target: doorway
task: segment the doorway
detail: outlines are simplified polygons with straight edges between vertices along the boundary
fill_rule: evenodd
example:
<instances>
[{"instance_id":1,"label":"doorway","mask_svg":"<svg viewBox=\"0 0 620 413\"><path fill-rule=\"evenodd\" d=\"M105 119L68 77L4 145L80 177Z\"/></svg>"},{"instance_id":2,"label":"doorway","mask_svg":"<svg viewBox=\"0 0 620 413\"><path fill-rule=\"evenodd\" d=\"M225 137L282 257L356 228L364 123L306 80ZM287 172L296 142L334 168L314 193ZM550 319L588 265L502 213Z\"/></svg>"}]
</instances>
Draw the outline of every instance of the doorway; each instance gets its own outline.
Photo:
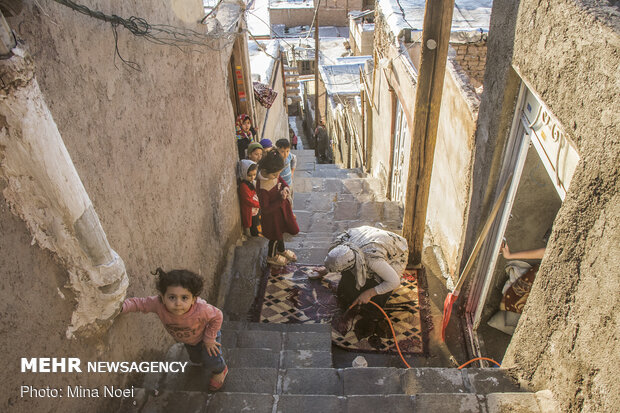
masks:
<instances>
[{"instance_id":1,"label":"doorway","mask_svg":"<svg viewBox=\"0 0 620 413\"><path fill-rule=\"evenodd\" d=\"M562 131L562 127L534 92L522 84L509 138L506 145L498 187L508 186L508 193L483 244L467 300L465 312L468 342L472 355L490 357L501 363L519 319L534 279L538 276L537 268L541 261L556 216L561 206L579 158L576 147ZM502 250L505 242L510 250ZM504 258L502 252L508 254L509 259ZM512 258L509 254L522 253Z\"/></svg>"}]
</instances>

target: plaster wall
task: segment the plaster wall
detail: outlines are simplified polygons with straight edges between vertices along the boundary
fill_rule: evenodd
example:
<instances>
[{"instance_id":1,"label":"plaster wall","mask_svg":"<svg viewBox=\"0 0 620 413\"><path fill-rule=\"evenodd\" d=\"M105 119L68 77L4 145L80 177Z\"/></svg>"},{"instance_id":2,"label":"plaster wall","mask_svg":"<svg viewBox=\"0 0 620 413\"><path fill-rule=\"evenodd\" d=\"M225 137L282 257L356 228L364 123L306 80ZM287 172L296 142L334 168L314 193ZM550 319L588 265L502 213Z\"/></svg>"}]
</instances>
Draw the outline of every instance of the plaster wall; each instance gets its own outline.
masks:
<instances>
[{"instance_id":1,"label":"plaster wall","mask_svg":"<svg viewBox=\"0 0 620 413\"><path fill-rule=\"evenodd\" d=\"M620 363L618 308L620 304L619 280L620 250L620 196L619 192L620 138L620 86L618 69L620 65L620 11L605 1L561 0L543 5L533 0L522 0L516 20L513 66L530 87L539 95L577 145L581 158L562 206L557 215L547 250L522 317L506 354L505 365L514 366L522 378L536 388L550 388L560 404L562 412L593 412L614 411L620 404L620 387L615 369Z\"/></svg>"},{"instance_id":2,"label":"plaster wall","mask_svg":"<svg viewBox=\"0 0 620 413\"><path fill-rule=\"evenodd\" d=\"M444 82L431 180L426 221L432 235L433 244L441 247L451 275L458 277L458 260L461 250L468 206L472 159L478 104L477 98L473 93L467 94L466 76L453 61L449 58Z\"/></svg>"},{"instance_id":3,"label":"plaster wall","mask_svg":"<svg viewBox=\"0 0 620 413\"><path fill-rule=\"evenodd\" d=\"M562 1L542 6L532 1L494 2L488 42L487 64L476 139L476 163L469 228L488 210L499 171L498 162L513 112L519 78L510 67L511 63L530 88L540 96L578 147L581 158L564 202L557 215L547 250L518 327L504 358L504 365L515 368L518 375L533 388L550 388L559 402L561 411L572 412L612 411L620 402L618 385L612 370L618 361L618 277L619 213L618 208L619 121L617 113L619 90L617 69L619 65L618 11L605 2ZM474 244L474 233L468 235L467 248Z\"/></svg>"},{"instance_id":4,"label":"plaster wall","mask_svg":"<svg viewBox=\"0 0 620 413\"><path fill-rule=\"evenodd\" d=\"M469 201L470 181L475 131L479 101L464 71L450 58L446 69L434 162L430 186L428 211L426 219L432 235L433 243L442 249L450 274L458 274L458 265L463 243ZM390 59L391 64L382 69L380 62L376 68L375 102L378 109L373 111L373 148L371 171L374 176L384 179L384 184L388 187L392 141L392 118L391 93L400 101L405 110L410 134L404 146L405 160L401 170L408 171L409 167L416 88L416 82L411 72L411 62L392 45L383 17L379 13L376 19L375 46L379 52L379 63L381 58ZM390 86L395 92L389 92Z\"/></svg>"},{"instance_id":5,"label":"plaster wall","mask_svg":"<svg viewBox=\"0 0 620 413\"><path fill-rule=\"evenodd\" d=\"M155 45L118 27L118 49L123 58L140 64L140 72L127 68L114 53L114 36L109 24L84 16L50 0L27 1L21 15L7 20L34 58L39 84L73 162L97 212L112 247L124 260L129 278L128 296L154 295L154 277L148 272L161 265L164 269L187 268L201 274L206 282L203 298L214 301L227 248L236 242L240 231L234 172L234 116L226 86L226 67L231 50L220 41L210 46L220 50L202 49L200 53L183 52L173 47ZM88 341L67 340L65 334L74 304L71 290L66 289L67 273L48 252L34 245L24 222L11 213L3 197L0 201L0 297L0 344L4 371L0 379L2 411L111 411L114 399L20 399L19 386L26 383L38 387L76 385L96 387L106 384L122 385L130 378L126 375L83 374L29 374L20 372L20 357L80 357L83 362L101 360L160 360L172 341L154 315L124 315L118 318L106 336ZM169 0L155 4L149 1L117 2L106 0L92 0L87 7L122 16L139 16L156 23L195 28L195 23L202 15L202 3Z\"/></svg>"}]
</instances>

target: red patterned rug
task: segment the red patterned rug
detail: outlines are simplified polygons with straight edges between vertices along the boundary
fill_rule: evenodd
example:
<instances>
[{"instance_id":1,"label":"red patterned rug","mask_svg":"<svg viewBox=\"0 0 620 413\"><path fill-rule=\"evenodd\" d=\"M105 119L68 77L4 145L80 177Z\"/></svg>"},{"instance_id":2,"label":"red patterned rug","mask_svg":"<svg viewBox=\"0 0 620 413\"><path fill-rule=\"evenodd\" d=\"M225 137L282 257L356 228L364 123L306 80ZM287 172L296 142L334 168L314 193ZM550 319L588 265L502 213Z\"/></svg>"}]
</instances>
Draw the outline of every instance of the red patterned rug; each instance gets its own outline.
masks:
<instances>
[{"instance_id":1,"label":"red patterned rug","mask_svg":"<svg viewBox=\"0 0 620 413\"><path fill-rule=\"evenodd\" d=\"M388 323L384 320L374 321L362 318L355 310L344 312L339 308L336 297L336 292L340 277L340 273L330 273L320 279L311 279L318 265L291 264L283 268L273 268L266 275L251 317L252 321L264 323L320 323L332 325L332 340L335 345L348 350L359 352L397 352ZM417 270L407 270L403 275L401 285L391 295L384 309L392 322L400 348L403 353L414 354L423 354L426 335L422 313L428 310L423 289L424 285Z\"/></svg>"}]
</instances>

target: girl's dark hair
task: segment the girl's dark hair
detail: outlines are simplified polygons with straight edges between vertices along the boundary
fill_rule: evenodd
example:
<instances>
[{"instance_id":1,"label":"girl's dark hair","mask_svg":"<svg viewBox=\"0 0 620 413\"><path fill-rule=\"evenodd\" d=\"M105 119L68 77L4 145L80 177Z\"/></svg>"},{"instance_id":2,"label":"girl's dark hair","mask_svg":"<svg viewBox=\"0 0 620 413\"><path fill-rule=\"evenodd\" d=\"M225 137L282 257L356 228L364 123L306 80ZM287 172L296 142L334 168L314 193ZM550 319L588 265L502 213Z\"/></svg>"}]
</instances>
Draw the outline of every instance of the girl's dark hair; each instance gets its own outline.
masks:
<instances>
[{"instance_id":1,"label":"girl's dark hair","mask_svg":"<svg viewBox=\"0 0 620 413\"><path fill-rule=\"evenodd\" d=\"M283 170L285 165L281 155L275 150L267 152L259 162L259 168L263 173L263 171L268 174L274 173Z\"/></svg>"},{"instance_id":2,"label":"girl's dark hair","mask_svg":"<svg viewBox=\"0 0 620 413\"><path fill-rule=\"evenodd\" d=\"M257 170L258 169L258 165L256 164L251 164L248 168L246 174L246 175L253 171Z\"/></svg>"},{"instance_id":3,"label":"girl's dark hair","mask_svg":"<svg viewBox=\"0 0 620 413\"><path fill-rule=\"evenodd\" d=\"M159 292L164 296L169 286L180 286L190 291L192 295L197 297L203 289L203 281L200 276L188 270L172 270L166 273L162 268L158 267L152 274L158 276L156 287Z\"/></svg>"}]
</instances>

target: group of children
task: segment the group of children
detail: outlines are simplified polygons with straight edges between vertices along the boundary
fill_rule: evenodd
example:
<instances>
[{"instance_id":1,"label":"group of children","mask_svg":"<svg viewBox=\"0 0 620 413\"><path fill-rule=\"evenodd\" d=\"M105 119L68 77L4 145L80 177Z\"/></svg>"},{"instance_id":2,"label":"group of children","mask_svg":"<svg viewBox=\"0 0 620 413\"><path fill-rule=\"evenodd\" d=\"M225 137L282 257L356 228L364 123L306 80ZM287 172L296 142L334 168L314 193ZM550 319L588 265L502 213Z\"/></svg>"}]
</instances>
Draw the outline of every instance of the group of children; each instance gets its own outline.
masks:
<instances>
[{"instance_id":1,"label":"group of children","mask_svg":"<svg viewBox=\"0 0 620 413\"><path fill-rule=\"evenodd\" d=\"M295 155L291 153L291 142L286 138L276 141L275 149L269 139L264 139L259 142L254 141L247 145L243 153L244 157L239 161L237 170L239 181L238 189L243 228L247 235L256 236L262 235L269 240L267 261L269 265L284 266L289 262L296 261L295 253L285 248L283 237L284 233L295 235L300 231L292 210L293 196L292 185L297 160ZM248 122L241 130L251 130L251 122Z\"/></svg>"},{"instance_id":2,"label":"group of children","mask_svg":"<svg viewBox=\"0 0 620 413\"><path fill-rule=\"evenodd\" d=\"M300 231L292 210L292 191L293 175L296 165L296 157L290 153L291 143L286 139L277 140L275 150L269 138L258 142L249 115L240 115L237 119L237 140L240 159L238 166L239 190L243 227L248 229L252 236L258 236L261 226L263 236L269 240L269 254L267 260L268 264L282 266L298 258L293 252L285 249L283 238L285 232L294 235ZM184 344L192 363L202 365L204 374L209 376L209 391L217 391L222 387L229 370L222 355L221 340L222 311L199 297L203 287L203 280L199 275L187 270L174 270L166 272L159 267L153 274L157 276L156 287L159 295L141 298L127 298L122 304L121 313L137 312L156 313L167 331L176 341Z\"/></svg>"}]
</instances>

